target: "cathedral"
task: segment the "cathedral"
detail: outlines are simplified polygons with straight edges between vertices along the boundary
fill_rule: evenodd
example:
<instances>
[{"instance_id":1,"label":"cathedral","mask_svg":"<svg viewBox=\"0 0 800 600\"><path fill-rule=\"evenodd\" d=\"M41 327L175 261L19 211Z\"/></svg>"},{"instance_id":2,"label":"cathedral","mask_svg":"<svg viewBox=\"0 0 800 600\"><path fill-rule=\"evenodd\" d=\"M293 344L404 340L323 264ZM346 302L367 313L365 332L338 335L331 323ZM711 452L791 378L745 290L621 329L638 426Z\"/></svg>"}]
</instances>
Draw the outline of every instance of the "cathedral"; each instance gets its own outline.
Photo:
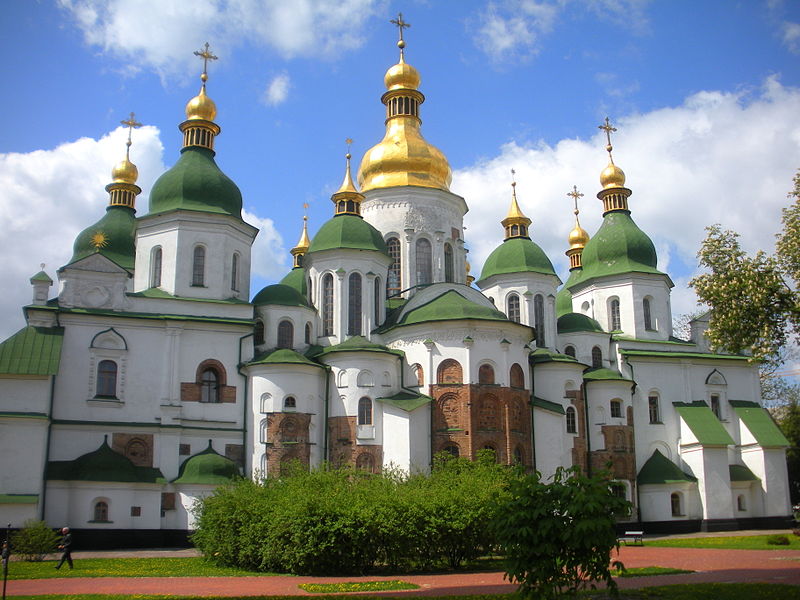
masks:
<instances>
[{"instance_id":1,"label":"cathedral","mask_svg":"<svg viewBox=\"0 0 800 600\"><path fill-rule=\"evenodd\" d=\"M612 465L612 491L630 501L633 509L619 521L651 533L785 526L790 512L785 454L788 443L761 404L758 368L744 356L715 352L706 341L707 316L692 321L690 340L673 336L669 275L659 270L654 243L634 222L635 206L624 172L612 159L611 124L605 119L608 164L598 178L603 223L592 236L579 225L576 188L574 227L565 241L570 273L564 283L531 233L512 184L507 215L498 225L497 245L475 277L470 273L463 222L469 201L450 189L451 171L445 154L422 137L420 116L424 100L418 71L405 61L402 34L399 61L385 73L386 133L353 170L347 153L342 184L332 196L332 216L311 237L306 221L292 254L294 266L279 283L250 290L251 247L259 230L242 219L242 194L215 163L216 107L207 92L205 67L200 92L186 104L181 155L154 184L145 209L138 203L137 168L127 155L111 172L106 213L75 238L72 258L52 278L42 270L31 278L32 300L23 309L27 325L0 345L0 521L20 527L26 519L43 519L51 526L69 526L96 545L164 545L180 542L195 525L194 503L234 477L280 477L293 462L312 468L328 463L376 473L389 466L411 472L427 472L436 452L471 458L490 448L498 461L551 475L557 467L577 465L589 474ZM212 60L207 44L200 57Z\"/></svg>"}]
</instances>

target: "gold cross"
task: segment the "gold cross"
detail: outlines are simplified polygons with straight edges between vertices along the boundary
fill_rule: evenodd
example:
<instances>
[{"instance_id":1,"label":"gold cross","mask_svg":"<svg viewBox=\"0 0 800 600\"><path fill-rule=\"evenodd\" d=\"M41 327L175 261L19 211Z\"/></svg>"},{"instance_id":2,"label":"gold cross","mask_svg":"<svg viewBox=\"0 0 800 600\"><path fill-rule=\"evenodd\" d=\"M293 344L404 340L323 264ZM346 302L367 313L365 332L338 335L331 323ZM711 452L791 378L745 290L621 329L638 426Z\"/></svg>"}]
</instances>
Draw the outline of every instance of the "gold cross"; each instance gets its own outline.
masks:
<instances>
[{"instance_id":1,"label":"gold cross","mask_svg":"<svg viewBox=\"0 0 800 600\"><path fill-rule=\"evenodd\" d=\"M512 177L512 187L514 190L516 186L515 175L516 171L512 167L511 171Z\"/></svg>"},{"instance_id":2,"label":"gold cross","mask_svg":"<svg viewBox=\"0 0 800 600\"><path fill-rule=\"evenodd\" d=\"M346 159L348 160L351 158L350 147L353 142L352 138L347 137L345 141L347 148Z\"/></svg>"},{"instance_id":3,"label":"gold cross","mask_svg":"<svg viewBox=\"0 0 800 600\"><path fill-rule=\"evenodd\" d=\"M400 12L397 19L390 20L390 22L398 27L399 31L399 41L403 43L403 29L411 26L411 24L404 21L402 17L402 13Z\"/></svg>"},{"instance_id":4,"label":"gold cross","mask_svg":"<svg viewBox=\"0 0 800 600\"><path fill-rule=\"evenodd\" d=\"M218 57L212 54L209 49L209 44L210 43L206 42L203 50L197 51L194 52L194 55L199 57L204 60L204 68L201 77L204 83L207 79L207 65L209 60L218 60Z\"/></svg>"},{"instance_id":5,"label":"gold cross","mask_svg":"<svg viewBox=\"0 0 800 600\"><path fill-rule=\"evenodd\" d=\"M309 204L306 202L307 203L303 203L304 213L303 219L305 223L306 222L308 218L307 215L307 209L309 208Z\"/></svg>"},{"instance_id":6,"label":"gold cross","mask_svg":"<svg viewBox=\"0 0 800 600\"><path fill-rule=\"evenodd\" d=\"M572 191L567 193L566 195L572 197L574 200L574 214L577 216L579 212L578 205L578 199L584 196L584 194L579 192L574 184Z\"/></svg>"},{"instance_id":7,"label":"gold cross","mask_svg":"<svg viewBox=\"0 0 800 600\"><path fill-rule=\"evenodd\" d=\"M610 124L609 117L606 117L603 125L597 127L604 130L607 136L607 144L606 149L609 154L609 157L613 165L613 157L611 156L611 152L613 148L610 136L611 132L615 132L618 130Z\"/></svg>"},{"instance_id":8,"label":"gold cross","mask_svg":"<svg viewBox=\"0 0 800 600\"><path fill-rule=\"evenodd\" d=\"M128 126L129 130L128 137L126 144L127 147L126 156L129 160L129 153L130 147L132 143L131 138L132 131L134 128L138 128L142 126L142 123L135 121L135 113L131 112L129 118L120 122L122 124Z\"/></svg>"}]
</instances>

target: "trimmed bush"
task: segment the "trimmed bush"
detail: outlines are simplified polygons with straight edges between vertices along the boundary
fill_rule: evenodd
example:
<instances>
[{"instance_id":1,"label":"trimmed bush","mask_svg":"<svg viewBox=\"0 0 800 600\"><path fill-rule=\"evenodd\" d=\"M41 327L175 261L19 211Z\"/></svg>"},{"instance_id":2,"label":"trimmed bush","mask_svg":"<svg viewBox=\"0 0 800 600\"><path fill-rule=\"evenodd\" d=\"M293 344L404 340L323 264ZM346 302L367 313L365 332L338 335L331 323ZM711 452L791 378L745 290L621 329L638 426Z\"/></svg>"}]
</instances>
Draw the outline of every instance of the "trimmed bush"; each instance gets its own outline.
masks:
<instances>
[{"instance_id":1,"label":"trimmed bush","mask_svg":"<svg viewBox=\"0 0 800 600\"><path fill-rule=\"evenodd\" d=\"M32 519L25 522L22 529L12 533L10 537L11 551L21 556L27 561L42 561L45 555L56 550L60 537L42 521Z\"/></svg>"}]
</instances>

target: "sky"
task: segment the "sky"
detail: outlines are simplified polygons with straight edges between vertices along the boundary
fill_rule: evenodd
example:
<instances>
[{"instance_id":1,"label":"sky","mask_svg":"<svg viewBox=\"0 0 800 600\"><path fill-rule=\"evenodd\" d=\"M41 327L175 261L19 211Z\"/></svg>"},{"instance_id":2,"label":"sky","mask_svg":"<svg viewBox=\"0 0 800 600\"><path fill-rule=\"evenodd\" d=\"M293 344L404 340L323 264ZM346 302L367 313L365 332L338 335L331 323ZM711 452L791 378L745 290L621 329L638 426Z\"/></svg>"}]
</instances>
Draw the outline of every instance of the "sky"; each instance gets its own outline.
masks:
<instances>
[{"instance_id":1,"label":"sky","mask_svg":"<svg viewBox=\"0 0 800 600\"><path fill-rule=\"evenodd\" d=\"M626 172L632 217L657 245L659 268L673 276L673 313L696 312L696 299L686 283L697 271L696 257L706 226L716 223L739 232L745 249L771 251L794 175L800 166L800 1L786 0L192 0L6 0L0 26L0 70L4 92L0 99L0 264L0 340L25 325L20 307L32 300L29 278L44 266L51 278L70 259L75 236L104 215L111 169L124 155L127 130L119 123L133 111L144 126L134 131L131 158L140 171L137 213L146 215L151 184L179 158L184 105L199 89L202 61L192 54L207 42L218 59L210 63L207 91L218 107L217 163L242 189L246 220L261 229L253 249L253 296L265 285L280 280L292 265L289 250L299 239L306 202L311 236L334 213L330 197L342 180L346 138L353 138L354 165L384 134L383 75L398 60L396 19L399 11L412 26L405 30L406 60L421 73L423 136L446 154L453 171L452 191L466 199L465 236L474 276L503 237L502 221L508 209L514 168L520 205L532 221L530 237L545 250L563 280L567 278L566 237L574 225L570 189L581 190L580 223L593 235L602 220L598 176L607 163L605 134L598 128L607 115L617 130L612 136L615 162Z\"/></svg>"}]
</instances>

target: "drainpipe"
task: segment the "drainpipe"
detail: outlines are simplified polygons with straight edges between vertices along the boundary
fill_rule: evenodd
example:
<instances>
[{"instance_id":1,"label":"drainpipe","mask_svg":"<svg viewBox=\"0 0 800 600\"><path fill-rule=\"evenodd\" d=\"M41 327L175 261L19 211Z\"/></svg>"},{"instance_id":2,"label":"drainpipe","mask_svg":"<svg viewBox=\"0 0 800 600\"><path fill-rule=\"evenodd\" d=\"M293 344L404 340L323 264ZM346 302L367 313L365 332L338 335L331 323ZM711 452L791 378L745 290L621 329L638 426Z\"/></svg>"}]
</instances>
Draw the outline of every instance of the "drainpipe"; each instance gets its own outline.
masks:
<instances>
[{"instance_id":1,"label":"drainpipe","mask_svg":"<svg viewBox=\"0 0 800 600\"><path fill-rule=\"evenodd\" d=\"M329 460L328 435L329 426L328 422L329 416L329 405L332 368L328 365L323 365L326 371L325 384L324 414L323 435L323 462L327 463Z\"/></svg>"},{"instance_id":2,"label":"drainpipe","mask_svg":"<svg viewBox=\"0 0 800 600\"><path fill-rule=\"evenodd\" d=\"M633 485L635 486L637 519L640 524L642 520L641 517L640 491L638 485L638 481L634 480ZM637 386L635 381L634 368L626 356L624 358L625 364L629 367L633 383L631 391L631 396L632 400L631 405L633 405L633 399ZM636 455L636 442L635 425L634 428L634 459Z\"/></svg>"},{"instance_id":3,"label":"drainpipe","mask_svg":"<svg viewBox=\"0 0 800 600\"><path fill-rule=\"evenodd\" d=\"M57 374L53 374L51 378L49 404L47 416L48 420L46 438L45 455L44 468L42 476L42 491L39 512L39 516L40 520L44 520L45 516L45 507L47 491L47 472L49 463L50 451L50 446L52 430L52 420L54 401L55 389L55 385ZM55 315L56 321L56 327L60 327L59 313L57 311Z\"/></svg>"},{"instance_id":4,"label":"drainpipe","mask_svg":"<svg viewBox=\"0 0 800 600\"><path fill-rule=\"evenodd\" d=\"M244 381L243 390L243 415L242 430L243 452L247 453L247 412L248 406L249 378L242 371L242 343L246 338L255 336L253 331L240 337L239 341L238 358L237 371ZM245 453L245 466L244 464L245 475L247 475L247 463L250 461ZM250 474L252 474L252 463L251 465Z\"/></svg>"},{"instance_id":5,"label":"drainpipe","mask_svg":"<svg viewBox=\"0 0 800 600\"><path fill-rule=\"evenodd\" d=\"M535 378L534 374L535 370L535 366L530 363L530 355L529 357L529 368L531 383L531 394L530 398L531 412L530 423L531 421L531 443L532 453L531 457L533 470L536 471L536 458L535 435L535 419L534 415L535 411Z\"/></svg>"},{"instance_id":6,"label":"drainpipe","mask_svg":"<svg viewBox=\"0 0 800 600\"><path fill-rule=\"evenodd\" d=\"M590 440L591 438L589 416L588 388L588 384L584 381L582 385L584 404L585 426L587 453L587 476L592 477L591 452L591 444Z\"/></svg>"}]
</instances>

